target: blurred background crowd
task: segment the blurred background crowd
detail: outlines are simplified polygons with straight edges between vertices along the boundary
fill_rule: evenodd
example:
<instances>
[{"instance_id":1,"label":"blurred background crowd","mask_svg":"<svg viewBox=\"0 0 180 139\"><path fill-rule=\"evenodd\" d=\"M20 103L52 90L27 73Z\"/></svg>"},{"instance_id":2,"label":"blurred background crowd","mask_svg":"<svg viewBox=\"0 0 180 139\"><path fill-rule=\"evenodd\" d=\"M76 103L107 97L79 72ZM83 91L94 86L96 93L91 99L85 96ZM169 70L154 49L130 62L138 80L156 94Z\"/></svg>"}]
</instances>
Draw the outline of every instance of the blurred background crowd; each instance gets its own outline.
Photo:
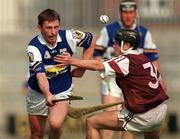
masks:
<instances>
[{"instance_id":1,"label":"blurred background crowd","mask_svg":"<svg viewBox=\"0 0 180 139\"><path fill-rule=\"evenodd\" d=\"M25 102L25 96L22 92L23 83L26 79L28 66L27 64L26 47L29 41L37 32L37 15L43 10L47 8L55 9L61 16L61 24L62 28L70 29L72 28L84 31L89 31L93 33L96 38L99 34L99 30L104 26L98 21L101 14L107 14L110 18L109 24L118 18L118 7L121 0L43 0L1 0L0 3L0 139L3 138L3 134L10 134L18 136L23 136L27 124ZM166 82L168 93L170 97L168 103L169 107L167 119L167 128L166 132L177 134L180 132L178 128L180 124L178 120L180 116L180 110L178 106L180 105L180 94L179 90L180 84L180 40L178 36L180 36L180 0L137 0L138 3L139 21L140 22L151 30L154 41L158 48L160 55L160 65ZM99 87L100 81L98 73L88 71L82 79L74 79L75 89L75 94L81 95L86 99L80 102L73 102L72 105L91 105L100 104Z\"/></svg>"}]
</instances>

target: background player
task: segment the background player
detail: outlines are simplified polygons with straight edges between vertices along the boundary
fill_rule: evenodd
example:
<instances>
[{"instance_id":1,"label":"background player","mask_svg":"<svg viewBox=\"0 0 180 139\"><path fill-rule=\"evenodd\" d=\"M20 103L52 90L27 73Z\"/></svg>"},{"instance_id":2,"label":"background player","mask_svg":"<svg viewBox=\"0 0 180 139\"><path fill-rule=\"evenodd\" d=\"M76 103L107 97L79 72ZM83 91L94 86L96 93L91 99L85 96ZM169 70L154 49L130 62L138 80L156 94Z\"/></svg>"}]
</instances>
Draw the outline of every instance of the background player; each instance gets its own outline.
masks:
<instances>
[{"instance_id":1,"label":"background player","mask_svg":"<svg viewBox=\"0 0 180 139\"><path fill-rule=\"evenodd\" d=\"M55 11L51 9L47 9L38 14L38 27L40 31L40 34L33 38L30 42L27 48L28 55L29 59L29 66L30 76L28 80L28 84L27 107L31 132L31 139L43 139L47 117L49 121L49 139L59 139L62 132L64 120L67 114L68 105L68 101L63 101L55 103L54 104L54 100L60 98L66 98L71 94L72 86L71 68L72 67L68 66L61 68L56 67L54 60L54 57L59 54L70 53L72 56L77 47L84 47L83 56L84 59L89 59L92 55L94 48L92 44L92 34L89 32L83 32L75 30L60 30L60 15ZM82 75L85 70L81 69L77 69L74 72Z\"/></svg>"},{"instance_id":2,"label":"background player","mask_svg":"<svg viewBox=\"0 0 180 139\"><path fill-rule=\"evenodd\" d=\"M138 24L138 16L137 5L136 1L132 0L122 0L119 7L120 19L119 21L116 21L102 28L100 35L96 42L95 50L94 55L95 59L100 59L104 58L109 59L113 57L114 55L113 43L114 37L117 31L124 28L131 29L135 30L139 32L141 37L140 48L144 55L146 55L149 59L155 65L159 72L160 72L160 68L158 62L159 55L155 44L153 43L151 34L149 30L143 26ZM105 104L108 103L116 102L123 98L121 89L116 85L115 80L113 77L107 75L102 78L101 87L102 104L103 103ZM108 131L104 131L103 130L102 135L104 139L108 139L112 138L112 133L114 132ZM133 138L130 134L126 133L124 133L122 138ZM115 106L104 110L107 111L114 110L119 109L117 108L119 107ZM165 90L166 88L163 80L161 80L162 85Z\"/></svg>"},{"instance_id":3,"label":"background player","mask_svg":"<svg viewBox=\"0 0 180 139\"><path fill-rule=\"evenodd\" d=\"M70 64L82 68L103 72L105 73L100 75L107 74L114 74L118 87L122 89L123 94L125 102L125 107L118 111L107 111L100 113L94 115L87 118L87 139L100 139L100 130L105 129L119 131L130 131L134 133L137 132L144 132L144 139L159 139L160 137L159 130L165 117L167 110L167 106L165 102L168 98L165 92L160 83L161 78L159 73L156 68L148 58L142 54L138 48L140 43L140 36L138 32L133 30L127 29L122 29L115 35L114 50L115 57L109 60L104 61L94 60L81 60L72 58L69 54L55 56L55 62L62 63L58 66L62 67Z\"/></svg>"}]
</instances>

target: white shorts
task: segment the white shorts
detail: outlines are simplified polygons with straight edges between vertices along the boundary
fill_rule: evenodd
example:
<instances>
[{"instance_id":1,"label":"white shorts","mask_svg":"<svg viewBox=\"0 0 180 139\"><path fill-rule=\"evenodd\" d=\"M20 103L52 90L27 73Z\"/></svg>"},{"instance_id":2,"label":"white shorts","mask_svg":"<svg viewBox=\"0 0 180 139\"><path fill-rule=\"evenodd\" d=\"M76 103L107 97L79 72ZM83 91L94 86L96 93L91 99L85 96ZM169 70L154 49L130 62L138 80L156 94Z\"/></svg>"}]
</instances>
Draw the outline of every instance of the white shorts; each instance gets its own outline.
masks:
<instances>
[{"instance_id":1,"label":"white shorts","mask_svg":"<svg viewBox=\"0 0 180 139\"><path fill-rule=\"evenodd\" d=\"M40 115L47 116L48 114L48 105L47 107L44 95L36 91L31 89L30 87L28 93L28 94L26 98L27 106L27 110L28 114L33 115ZM70 89L66 90L68 91L62 92L60 93L55 95L55 98L59 99L62 98L67 97L67 95L71 95L72 94L71 90L72 91L71 87Z\"/></svg>"},{"instance_id":2,"label":"white shorts","mask_svg":"<svg viewBox=\"0 0 180 139\"><path fill-rule=\"evenodd\" d=\"M108 80L104 79L102 79L101 88L101 94L104 95L108 95L113 96L119 98L123 97L122 91L117 85L114 77L108 77Z\"/></svg>"},{"instance_id":3,"label":"white shorts","mask_svg":"<svg viewBox=\"0 0 180 139\"><path fill-rule=\"evenodd\" d=\"M125 109L122 110L118 112L118 117L120 121L123 121L123 128L128 131L137 132L143 132L152 131L161 127L163 121L166 115L167 109L167 105L165 103L161 103L161 104L154 108L144 113L138 114L134 114Z\"/></svg>"}]
</instances>

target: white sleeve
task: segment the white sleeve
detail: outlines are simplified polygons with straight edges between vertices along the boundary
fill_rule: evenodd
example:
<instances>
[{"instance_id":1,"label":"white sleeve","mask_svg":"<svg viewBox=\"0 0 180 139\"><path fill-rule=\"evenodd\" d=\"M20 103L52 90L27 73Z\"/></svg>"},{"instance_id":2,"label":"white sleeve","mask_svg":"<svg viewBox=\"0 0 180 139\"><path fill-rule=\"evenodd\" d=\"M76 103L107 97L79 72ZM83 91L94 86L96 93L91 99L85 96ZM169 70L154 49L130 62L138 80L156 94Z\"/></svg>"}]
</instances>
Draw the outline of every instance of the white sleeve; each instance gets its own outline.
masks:
<instances>
[{"instance_id":1,"label":"white sleeve","mask_svg":"<svg viewBox=\"0 0 180 139\"><path fill-rule=\"evenodd\" d=\"M29 57L29 61L31 66L33 65L38 61L42 61L42 57L40 52L39 49L32 45L29 45L27 48L27 52Z\"/></svg>"},{"instance_id":2,"label":"white sleeve","mask_svg":"<svg viewBox=\"0 0 180 139\"><path fill-rule=\"evenodd\" d=\"M78 30L74 30L73 29L69 30L66 30L66 38L68 43L71 48L71 49L74 53L76 50L77 44L85 38L86 34L85 33Z\"/></svg>"},{"instance_id":3,"label":"white sleeve","mask_svg":"<svg viewBox=\"0 0 180 139\"><path fill-rule=\"evenodd\" d=\"M147 49L157 49L157 48L152 39L152 35L151 35L150 31L147 31L145 38L144 48Z\"/></svg>"},{"instance_id":4,"label":"white sleeve","mask_svg":"<svg viewBox=\"0 0 180 139\"><path fill-rule=\"evenodd\" d=\"M109 39L108 34L106 27L103 27L100 33L100 35L96 42L96 45L107 47L108 47L108 43Z\"/></svg>"},{"instance_id":5,"label":"white sleeve","mask_svg":"<svg viewBox=\"0 0 180 139\"><path fill-rule=\"evenodd\" d=\"M124 56L118 58L114 58L110 60L103 62L103 64L105 68L105 75L111 75L115 74L119 76L125 76L129 74L129 60L128 58L124 58Z\"/></svg>"}]
</instances>

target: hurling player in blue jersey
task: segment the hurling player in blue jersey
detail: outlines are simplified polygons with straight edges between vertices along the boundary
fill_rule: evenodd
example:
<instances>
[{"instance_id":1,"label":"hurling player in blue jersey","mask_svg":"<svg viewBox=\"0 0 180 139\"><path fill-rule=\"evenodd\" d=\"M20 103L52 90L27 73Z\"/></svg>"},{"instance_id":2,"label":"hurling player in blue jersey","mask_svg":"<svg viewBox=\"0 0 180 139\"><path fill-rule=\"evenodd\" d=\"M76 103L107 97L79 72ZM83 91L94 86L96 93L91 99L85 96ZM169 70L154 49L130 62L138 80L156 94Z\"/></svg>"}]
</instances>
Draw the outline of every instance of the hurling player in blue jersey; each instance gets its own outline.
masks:
<instances>
[{"instance_id":1,"label":"hurling player in blue jersey","mask_svg":"<svg viewBox=\"0 0 180 139\"><path fill-rule=\"evenodd\" d=\"M66 66L62 68L56 67L56 62L55 64L54 58L56 55L60 55L68 52L72 55L76 51L76 47L80 47L84 48L83 54L83 59L90 59L92 56L94 48L92 34L89 32L83 32L75 30L62 30L60 26L60 15L55 11L51 9L47 9L38 14L38 26L40 33L29 42L27 49L29 60L29 66L30 76L28 80L27 110L28 113L31 132L31 139L43 139L44 134L46 125L47 118L49 123L49 139L59 139L61 135L63 126L64 120L67 114L68 106L68 101L54 102L53 100L57 99L66 98L71 94L72 86L71 66ZM74 70L73 76L82 76L85 70L79 68Z\"/></svg>"},{"instance_id":2,"label":"hurling player in blue jersey","mask_svg":"<svg viewBox=\"0 0 180 139\"><path fill-rule=\"evenodd\" d=\"M153 43L151 34L149 30L143 26L138 24L137 11L137 3L133 0L122 0L119 7L120 19L120 20L114 22L103 27L100 33L100 35L96 42L95 50L94 55L95 59L100 59L104 58L109 59L113 57L114 56L114 52L113 43L114 37L118 30L125 28L127 29L131 29L135 30L139 32L141 36L140 48L141 50L157 68L160 73L160 68L158 62L159 55L155 44ZM108 75L103 78L102 77L101 89L102 103L105 103L104 104L118 101L123 98L121 89L116 86L115 79L110 75ZM104 139L108 139L112 138L112 131L106 131L102 132L102 134L103 138L104 136ZM123 133L124 139L129 138L133 138L132 136L127 133ZM115 106L104 110L106 111L113 110L115 110L119 108L119 106ZM162 85L164 89L166 88L163 80L161 80Z\"/></svg>"}]
</instances>

